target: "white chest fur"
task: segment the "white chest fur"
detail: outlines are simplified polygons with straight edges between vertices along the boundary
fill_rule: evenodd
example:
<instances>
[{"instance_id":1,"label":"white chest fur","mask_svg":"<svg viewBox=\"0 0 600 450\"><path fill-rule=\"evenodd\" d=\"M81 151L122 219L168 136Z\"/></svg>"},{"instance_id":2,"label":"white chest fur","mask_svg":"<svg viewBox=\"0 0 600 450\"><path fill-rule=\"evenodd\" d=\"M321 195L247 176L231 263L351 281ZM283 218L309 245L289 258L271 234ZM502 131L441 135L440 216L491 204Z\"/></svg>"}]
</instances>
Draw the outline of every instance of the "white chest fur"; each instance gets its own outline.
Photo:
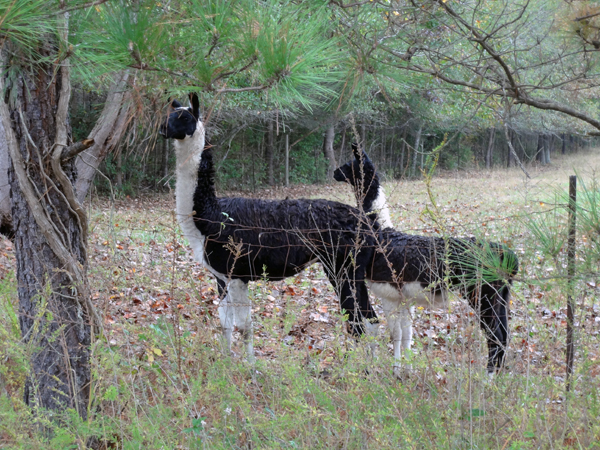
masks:
<instances>
[{"instance_id":1,"label":"white chest fur","mask_svg":"<svg viewBox=\"0 0 600 450\"><path fill-rule=\"evenodd\" d=\"M176 159L176 214L184 236L188 241L192 248L195 259L203 265L205 261L204 254L204 244L205 238L196 227L194 223L193 197L197 184L198 169L204 144L204 139L203 132L200 140L200 133L193 133L198 136L187 137L181 141L175 141Z\"/></svg>"},{"instance_id":2,"label":"white chest fur","mask_svg":"<svg viewBox=\"0 0 600 450\"><path fill-rule=\"evenodd\" d=\"M372 207L372 211L376 212L378 216L378 220L380 224L383 228L393 228L393 224L392 224L388 206L386 200L385 194L382 186L380 184L378 187L377 196L373 202Z\"/></svg>"}]
</instances>

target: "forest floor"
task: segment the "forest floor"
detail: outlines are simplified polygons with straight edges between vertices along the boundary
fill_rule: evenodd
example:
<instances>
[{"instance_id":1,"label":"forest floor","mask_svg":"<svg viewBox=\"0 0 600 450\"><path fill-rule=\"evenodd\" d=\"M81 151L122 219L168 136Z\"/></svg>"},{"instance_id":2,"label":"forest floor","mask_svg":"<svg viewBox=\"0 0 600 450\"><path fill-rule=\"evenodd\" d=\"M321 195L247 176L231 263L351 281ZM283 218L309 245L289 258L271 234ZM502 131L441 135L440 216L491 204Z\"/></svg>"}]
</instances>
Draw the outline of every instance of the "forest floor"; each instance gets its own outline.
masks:
<instances>
[{"instance_id":1,"label":"forest floor","mask_svg":"<svg viewBox=\"0 0 600 450\"><path fill-rule=\"evenodd\" d=\"M236 357L222 356L218 315L219 298L213 276L194 261L175 221L173 195L158 195L139 198L93 199L90 206L89 273L94 302L105 320L105 338L94 343L95 400L101 408L91 423L71 425L65 432L64 442L94 433L110 448L547 448L600 448L600 304L597 293L599 260L592 222L578 237L578 280L576 288L576 353L572 392L565 395L566 277L565 263L567 210L565 206L569 175L577 173L585 197L599 199L595 176L600 166L600 153L557 157L549 167L528 167L531 179L518 169L448 172L433 178L428 188L422 180L385 182L393 222L398 230L418 234L472 235L509 245L519 256L520 268L511 301L511 338L506 371L489 381L485 373L487 347L474 314L464 299L453 296L449 310L417 309L414 319L414 351L407 356L414 368L400 381L392 376L391 346L378 300L372 299L382 320L376 358L346 335L336 296L318 264L285 281L250 283L257 362L254 367L243 359L243 346L236 335ZM0 305L0 337L13 343L0 356L7 363L0 372L0 448L61 448L59 444L25 430L30 419L24 419L21 401L24 365L15 320L14 255L9 241L0 241L0 296L5 298ZM330 185L275 188L241 195L268 198L323 197L354 204L349 186L339 183Z\"/></svg>"}]
</instances>

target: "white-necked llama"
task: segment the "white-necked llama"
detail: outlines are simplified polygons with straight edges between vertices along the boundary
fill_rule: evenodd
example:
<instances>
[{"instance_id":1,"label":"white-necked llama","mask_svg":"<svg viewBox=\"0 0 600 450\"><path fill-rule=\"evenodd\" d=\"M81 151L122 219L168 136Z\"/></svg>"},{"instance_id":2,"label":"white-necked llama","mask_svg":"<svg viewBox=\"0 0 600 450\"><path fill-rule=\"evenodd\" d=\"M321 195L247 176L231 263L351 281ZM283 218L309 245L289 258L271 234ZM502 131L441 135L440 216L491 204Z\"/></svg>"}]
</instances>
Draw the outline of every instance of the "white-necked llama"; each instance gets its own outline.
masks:
<instances>
[{"instance_id":1,"label":"white-necked llama","mask_svg":"<svg viewBox=\"0 0 600 450\"><path fill-rule=\"evenodd\" d=\"M354 159L334 171L335 181L346 181L353 187L357 200L367 215L378 216L380 223L386 227L380 231L374 259L367 269L367 276L372 293L381 299L393 342L395 363L394 372L399 374L402 349L409 349L412 344L412 314L415 306L439 307L447 304L448 297L447 289L457 288L468 300L472 308L478 312L481 326L486 334L488 349L488 373L492 374L502 368L508 341L508 315L510 286L518 268L517 256L505 246L469 238L447 238L410 235L392 229L384 192L373 164L364 151L360 151L353 142Z\"/></svg>"},{"instance_id":2,"label":"white-necked llama","mask_svg":"<svg viewBox=\"0 0 600 450\"><path fill-rule=\"evenodd\" d=\"M373 219L366 220L356 208L333 201L304 199L272 201L243 198L220 198L216 196L214 184L214 170L210 145L206 145L204 126L200 116L198 96L191 94L191 107L183 107L177 100L171 103L172 111L159 131L164 137L174 139L177 163L176 174L176 206L179 223L193 250L195 258L209 269L217 279L221 296L219 315L227 348L231 350L232 331L237 327L244 338L248 358L253 359L251 306L248 297L248 282L266 277L271 280L279 280L295 275L314 262L321 262L338 295L341 307L348 316L348 330L355 335L362 334L366 327L376 327L377 317L369 302L364 277L374 242L372 231L379 226ZM363 249L363 242L369 244Z\"/></svg>"}]
</instances>

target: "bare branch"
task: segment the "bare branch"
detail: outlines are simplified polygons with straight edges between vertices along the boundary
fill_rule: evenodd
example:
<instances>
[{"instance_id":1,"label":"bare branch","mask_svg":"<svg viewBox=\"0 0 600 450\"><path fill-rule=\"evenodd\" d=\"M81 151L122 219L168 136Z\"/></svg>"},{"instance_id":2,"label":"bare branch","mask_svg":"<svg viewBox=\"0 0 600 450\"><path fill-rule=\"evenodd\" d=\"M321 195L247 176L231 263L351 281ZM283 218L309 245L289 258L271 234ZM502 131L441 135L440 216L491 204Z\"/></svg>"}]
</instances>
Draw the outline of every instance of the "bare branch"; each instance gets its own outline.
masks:
<instances>
[{"instance_id":1,"label":"bare branch","mask_svg":"<svg viewBox=\"0 0 600 450\"><path fill-rule=\"evenodd\" d=\"M63 149L61 156L60 161L65 162L72 158L76 156L83 151L94 145L95 141L92 139L84 139L84 140L73 144Z\"/></svg>"},{"instance_id":2,"label":"bare branch","mask_svg":"<svg viewBox=\"0 0 600 450\"><path fill-rule=\"evenodd\" d=\"M334 4L343 9L348 8L365 5L371 3L370 0L368 0L361 2L357 2L350 4L344 5L342 1L343 0L330 0L330 3Z\"/></svg>"},{"instance_id":3,"label":"bare branch","mask_svg":"<svg viewBox=\"0 0 600 450\"><path fill-rule=\"evenodd\" d=\"M69 8L63 9L59 12L62 13L66 13L95 6L105 3L106 3L111 0L95 0L81 5L77 5ZM53 14L48 14L46 17L56 14L57 13L51 13Z\"/></svg>"},{"instance_id":4,"label":"bare branch","mask_svg":"<svg viewBox=\"0 0 600 450\"><path fill-rule=\"evenodd\" d=\"M515 104L525 104L543 110L550 110L560 112L576 118L588 123L600 131L600 121L593 118L582 112L568 106L563 103L558 103L550 100L542 99L535 99L528 96L520 96L515 100Z\"/></svg>"},{"instance_id":5,"label":"bare branch","mask_svg":"<svg viewBox=\"0 0 600 450\"><path fill-rule=\"evenodd\" d=\"M575 18L574 21L577 22L591 18L595 17L600 15L600 12L595 12L597 13L591 13L587 15L580 17Z\"/></svg>"},{"instance_id":6,"label":"bare branch","mask_svg":"<svg viewBox=\"0 0 600 450\"><path fill-rule=\"evenodd\" d=\"M514 148L511 142L508 132L508 127L506 122L504 122L504 130L506 139L511 153L515 160L518 164L523 172L524 172L528 179L531 179L531 177L523 165Z\"/></svg>"},{"instance_id":7,"label":"bare branch","mask_svg":"<svg viewBox=\"0 0 600 450\"><path fill-rule=\"evenodd\" d=\"M484 36L482 32L475 27L471 25L466 21L457 13L443 0L437 0L437 2L448 14L454 18L461 24L470 31L473 36L475 41L501 66L506 76L511 88L514 92L514 96L519 97L519 87L513 76L513 72L504 60L487 42L489 35Z\"/></svg>"},{"instance_id":8,"label":"bare branch","mask_svg":"<svg viewBox=\"0 0 600 450\"><path fill-rule=\"evenodd\" d=\"M237 74L243 72L249 68L257 61L257 57L253 55L250 62L238 70L227 72L222 73L216 77L216 78L211 81L211 85L218 81L219 80L229 76Z\"/></svg>"},{"instance_id":9,"label":"bare branch","mask_svg":"<svg viewBox=\"0 0 600 450\"><path fill-rule=\"evenodd\" d=\"M242 88L223 88L218 90L219 93L233 93L242 92L255 91L259 91L267 89L271 86L269 85L259 85L261 86L257 86Z\"/></svg>"}]
</instances>

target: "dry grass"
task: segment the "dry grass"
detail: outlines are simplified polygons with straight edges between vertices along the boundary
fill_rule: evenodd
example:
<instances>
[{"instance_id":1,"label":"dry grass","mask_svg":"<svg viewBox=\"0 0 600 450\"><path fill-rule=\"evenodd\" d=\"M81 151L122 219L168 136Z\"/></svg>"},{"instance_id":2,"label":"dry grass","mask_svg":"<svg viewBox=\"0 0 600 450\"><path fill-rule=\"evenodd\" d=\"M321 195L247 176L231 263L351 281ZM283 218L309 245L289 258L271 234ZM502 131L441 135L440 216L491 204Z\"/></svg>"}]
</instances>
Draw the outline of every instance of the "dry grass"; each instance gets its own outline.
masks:
<instances>
[{"instance_id":1,"label":"dry grass","mask_svg":"<svg viewBox=\"0 0 600 450\"><path fill-rule=\"evenodd\" d=\"M373 360L361 345L356 347L345 334L334 294L317 265L298 277L278 283L253 282L251 290L258 362L253 368L240 357L226 357L220 352L216 286L205 270L194 263L171 214L175 203L171 197L94 201L90 211L90 274L95 303L105 317L106 339L94 344L95 403L100 407L88 425L73 420L51 439L30 431L34 423L21 403L25 348L21 348L7 302L0 303L0 337L8 343L0 353L0 448L66 448L95 433L111 448L352 448L502 448L600 448L599 350L600 312L594 275L589 272L578 285L576 376L572 394L564 395L565 288L560 268L541 251L526 223L530 214L551 211L557 190L565 190L574 169L586 180L591 180L600 164L600 155L579 155L556 159L550 168L529 168L533 179L527 180L519 169L448 173L434 179L432 186L441 215L427 214L430 204L423 181L388 182L385 186L397 228L416 233L434 233L442 228L456 235L476 235L509 243L518 253L522 267L513 294L509 370L490 381L485 377L486 343L467 304L456 298L449 311L417 311L413 370L402 383L392 377L389 341L382 325L378 360ZM339 184L325 187L298 187L262 193L265 197L326 197L353 203L348 187ZM9 271L1 274L0 295L16 304L14 277ZM0 266L9 266L11 248L5 243ZM584 264L585 251L579 257Z\"/></svg>"}]
</instances>

